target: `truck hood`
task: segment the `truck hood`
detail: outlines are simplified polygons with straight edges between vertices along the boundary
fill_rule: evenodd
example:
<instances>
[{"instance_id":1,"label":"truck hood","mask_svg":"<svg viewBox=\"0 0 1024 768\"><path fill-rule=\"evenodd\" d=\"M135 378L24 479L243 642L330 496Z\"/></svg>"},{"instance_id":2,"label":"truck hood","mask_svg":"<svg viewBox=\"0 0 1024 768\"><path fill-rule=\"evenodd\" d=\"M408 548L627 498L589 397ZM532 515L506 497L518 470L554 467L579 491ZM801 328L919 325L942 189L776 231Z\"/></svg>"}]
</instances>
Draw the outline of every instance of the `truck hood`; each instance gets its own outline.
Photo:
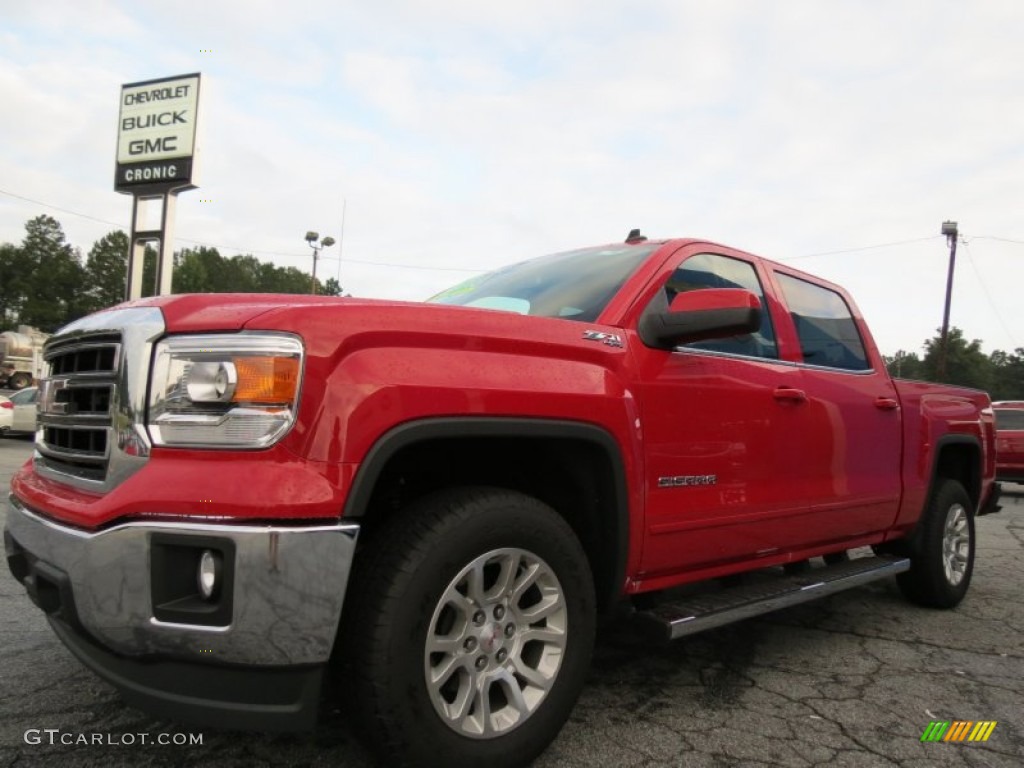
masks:
<instances>
[{"instance_id":1,"label":"truck hood","mask_svg":"<svg viewBox=\"0 0 1024 768\"><path fill-rule=\"evenodd\" d=\"M456 347L486 338L521 341L528 346L555 344L602 354L611 352L619 345L600 339L584 340L584 330L615 331L603 325L521 315L510 312L449 305L369 299L282 294L183 294L147 298L121 304L110 310L132 307L158 307L163 314L167 333L175 334L265 330L287 331L301 336L312 354L330 356L354 337L371 337L374 342L398 346L411 342L416 346L448 339L441 347L451 346L453 338L461 338Z\"/></svg>"},{"instance_id":2,"label":"truck hood","mask_svg":"<svg viewBox=\"0 0 1024 768\"><path fill-rule=\"evenodd\" d=\"M626 338L621 334L615 334L618 344L602 337L585 339L585 333L616 332L614 327L563 319L521 315L513 312L440 304L347 298L318 302L310 301L279 304L251 317L243 326L249 330L275 330L292 332L303 338L310 355L329 356L367 346L412 347L434 347L438 349L494 349L495 342L506 351L535 355L542 347L547 349L540 354L590 358L622 354ZM553 351L552 346L561 348L561 352Z\"/></svg>"},{"instance_id":3,"label":"truck hood","mask_svg":"<svg viewBox=\"0 0 1024 768\"><path fill-rule=\"evenodd\" d=\"M289 307L306 313L316 307L335 307L342 303L356 300L334 297L281 294L183 294L145 298L125 303L109 309L133 307L157 307L162 311L168 333L233 331L240 330L250 321L269 311Z\"/></svg>"}]
</instances>

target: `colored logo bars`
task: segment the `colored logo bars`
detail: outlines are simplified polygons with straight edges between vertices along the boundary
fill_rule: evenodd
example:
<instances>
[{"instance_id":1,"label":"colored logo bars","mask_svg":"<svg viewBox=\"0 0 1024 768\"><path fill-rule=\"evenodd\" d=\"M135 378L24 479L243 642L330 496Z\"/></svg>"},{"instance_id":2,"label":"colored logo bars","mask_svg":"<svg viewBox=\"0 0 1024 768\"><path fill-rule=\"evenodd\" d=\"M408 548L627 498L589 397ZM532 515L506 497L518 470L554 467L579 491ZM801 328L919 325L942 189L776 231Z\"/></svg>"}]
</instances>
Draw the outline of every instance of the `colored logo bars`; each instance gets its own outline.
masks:
<instances>
[{"instance_id":1,"label":"colored logo bars","mask_svg":"<svg viewBox=\"0 0 1024 768\"><path fill-rule=\"evenodd\" d=\"M925 729L921 737L920 742L961 742L965 741L976 742L984 742L988 740L997 725L997 721L980 721L976 722L970 721L932 721Z\"/></svg>"}]
</instances>

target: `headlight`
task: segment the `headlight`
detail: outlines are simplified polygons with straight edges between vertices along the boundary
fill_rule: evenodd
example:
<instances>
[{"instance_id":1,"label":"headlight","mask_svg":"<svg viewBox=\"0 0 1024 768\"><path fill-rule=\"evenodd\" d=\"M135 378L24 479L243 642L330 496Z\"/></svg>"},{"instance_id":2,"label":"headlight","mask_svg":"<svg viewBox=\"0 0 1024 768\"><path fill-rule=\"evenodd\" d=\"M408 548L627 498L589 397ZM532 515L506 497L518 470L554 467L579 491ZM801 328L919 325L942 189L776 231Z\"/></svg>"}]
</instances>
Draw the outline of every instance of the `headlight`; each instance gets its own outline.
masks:
<instances>
[{"instance_id":1,"label":"headlight","mask_svg":"<svg viewBox=\"0 0 1024 768\"><path fill-rule=\"evenodd\" d=\"M154 445L238 448L263 448L277 441L293 423L296 415L302 368L302 344L292 335L246 334L169 337L156 345L152 380L150 390L148 426Z\"/></svg>"}]
</instances>

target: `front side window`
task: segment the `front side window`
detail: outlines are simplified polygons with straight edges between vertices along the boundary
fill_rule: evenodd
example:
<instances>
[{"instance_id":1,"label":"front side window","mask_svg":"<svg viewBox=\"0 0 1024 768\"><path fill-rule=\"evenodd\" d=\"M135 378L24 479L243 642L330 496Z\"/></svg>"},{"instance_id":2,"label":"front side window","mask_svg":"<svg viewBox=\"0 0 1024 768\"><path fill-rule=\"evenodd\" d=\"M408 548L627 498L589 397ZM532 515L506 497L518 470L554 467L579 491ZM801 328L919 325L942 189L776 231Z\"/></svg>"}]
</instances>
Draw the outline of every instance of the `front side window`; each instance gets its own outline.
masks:
<instances>
[{"instance_id":1,"label":"front side window","mask_svg":"<svg viewBox=\"0 0 1024 768\"><path fill-rule=\"evenodd\" d=\"M427 302L503 310L537 316L562 318L593 323L629 277L661 244L654 243L645 245L627 245L589 248L550 255L512 265L462 283L430 298Z\"/></svg>"},{"instance_id":2,"label":"front side window","mask_svg":"<svg viewBox=\"0 0 1024 768\"><path fill-rule=\"evenodd\" d=\"M665 298L669 306L676 295L689 291L713 288L723 288L744 289L756 295L762 303L761 326L757 332L724 338L683 344L682 349L695 349L758 357L777 358L778 354L773 327L761 284L752 263L716 254L702 253L688 258L676 269L665 285Z\"/></svg>"},{"instance_id":3,"label":"front side window","mask_svg":"<svg viewBox=\"0 0 1024 768\"><path fill-rule=\"evenodd\" d=\"M800 342L804 362L815 365L850 370L866 370L870 368L864 346L855 322L845 300L835 291L777 271L776 276L790 310Z\"/></svg>"}]
</instances>

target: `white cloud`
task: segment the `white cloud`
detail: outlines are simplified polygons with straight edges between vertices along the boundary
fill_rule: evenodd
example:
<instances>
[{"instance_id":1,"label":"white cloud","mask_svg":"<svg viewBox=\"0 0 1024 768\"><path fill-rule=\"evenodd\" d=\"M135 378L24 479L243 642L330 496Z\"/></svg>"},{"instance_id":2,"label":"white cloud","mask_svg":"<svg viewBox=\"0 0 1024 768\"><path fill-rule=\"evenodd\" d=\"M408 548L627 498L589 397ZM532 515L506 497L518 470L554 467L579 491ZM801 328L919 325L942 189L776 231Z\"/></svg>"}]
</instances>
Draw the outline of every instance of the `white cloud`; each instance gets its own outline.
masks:
<instances>
[{"instance_id":1,"label":"white cloud","mask_svg":"<svg viewBox=\"0 0 1024 768\"><path fill-rule=\"evenodd\" d=\"M651 234L707 236L778 259L937 234L942 219L959 218L963 233L1024 239L1019 213L1024 165L1024 58L1017 52L1024 28L1024 7L1015 2L715 2L558 3L400 2L185 2L175 14L160 4L95 3L18 4L0 32L1 189L127 225L128 201L111 191L117 89L120 83L188 71L204 72L206 132L202 189L182 195L178 210L178 238L280 253L277 262L306 269L312 260L300 236L309 228L339 235L343 200L347 200L342 283L358 294L417 298L460 280L464 273L369 266L351 260L480 269L539 253L621 238L634 225ZM851 289L886 351L917 348L941 321L946 247L939 238L918 244L794 261ZM977 239L958 265L952 320L990 348L1024 346L1024 327L1014 289L1024 275L1024 246ZM20 240L25 219L46 210L0 195L0 240ZM57 212L71 239L85 249L111 227Z\"/></svg>"}]
</instances>

